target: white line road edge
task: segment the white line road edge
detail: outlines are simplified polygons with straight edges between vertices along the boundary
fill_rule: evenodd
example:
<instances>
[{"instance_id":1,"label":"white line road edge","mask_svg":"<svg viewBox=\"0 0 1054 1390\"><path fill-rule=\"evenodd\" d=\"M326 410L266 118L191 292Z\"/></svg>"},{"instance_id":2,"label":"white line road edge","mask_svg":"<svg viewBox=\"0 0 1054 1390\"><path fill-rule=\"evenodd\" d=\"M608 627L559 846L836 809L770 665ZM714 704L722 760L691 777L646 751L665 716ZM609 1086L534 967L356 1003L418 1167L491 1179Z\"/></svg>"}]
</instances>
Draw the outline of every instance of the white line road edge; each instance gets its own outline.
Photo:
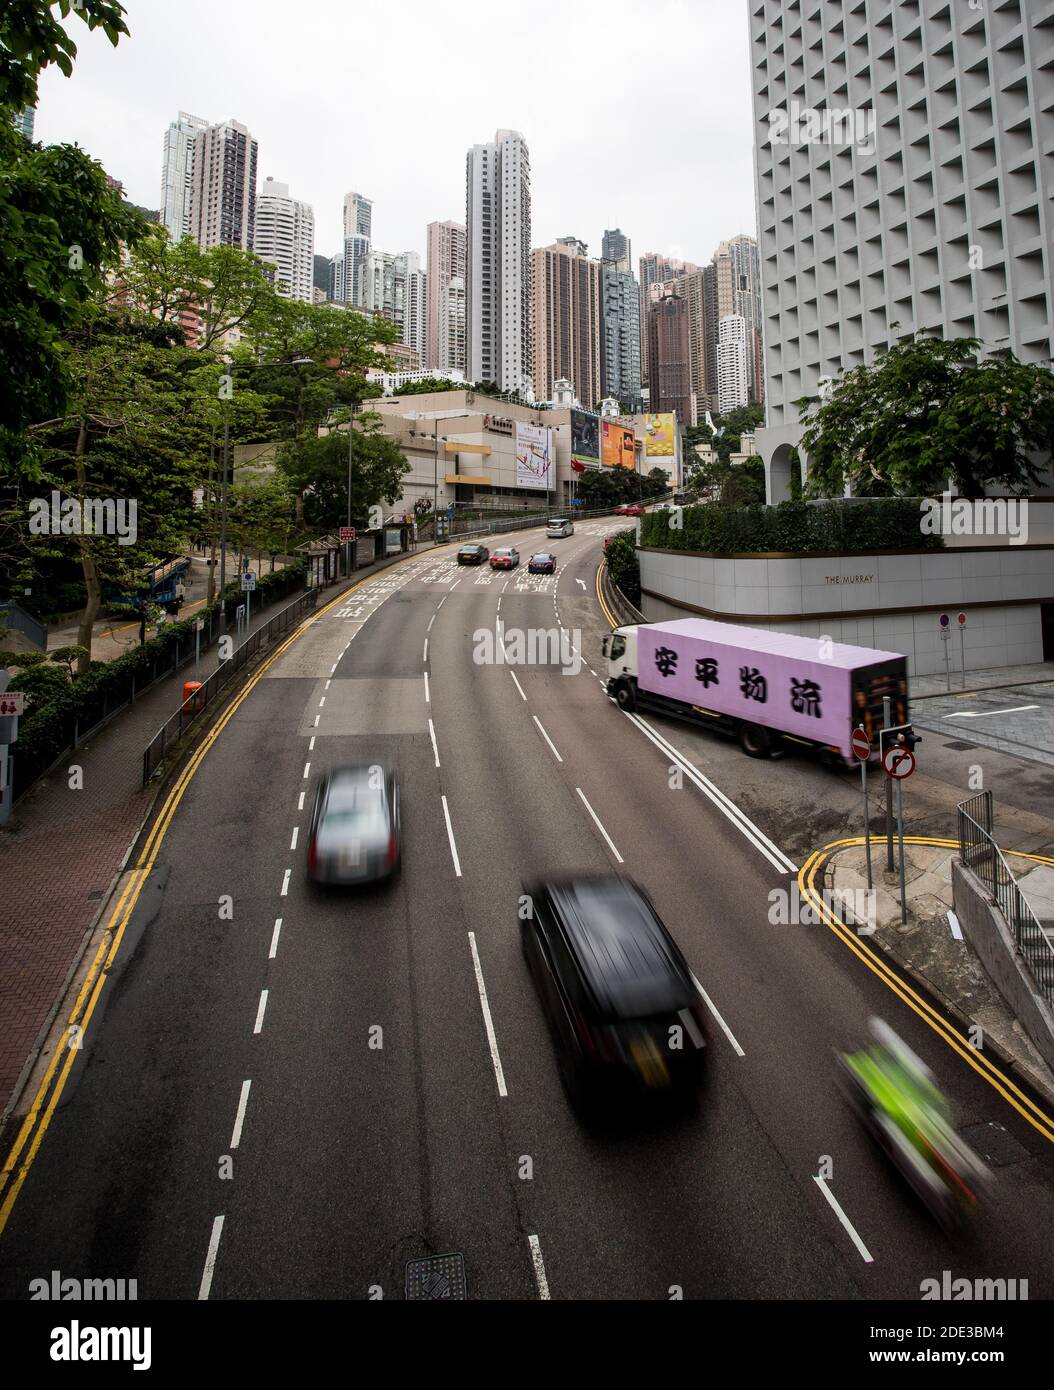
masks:
<instances>
[{"instance_id":1,"label":"white line road edge","mask_svg":"<svg viewBox=\"0 0 1054 1390\"><path fill-rule=\"evenodd\" d=\"M689 778L780 873L797 874L798 868L788 856L763 833L737 805L662 735L637 714L621 711L657 747L674 761Z\"/></svg>"},{"instance_id":2,"label":"white line road edge","mask_svg":"<svg viewBox=\"0 0 1054 1390\"><path fill-rule=\"evenodd\" d=\"M580 788L576 786L576 791L603 837L618 863L624 863L623 858L618 851L606 830Z\"/></svg>"},{"instance_id":3,"label":"white line road edge","mask_svg":"<svg viewBox=\"0 0 1054 1390\"><path fill-rule=\"evenodd\" d=\"M279 938L281 930L283 919L279 916L275 921L269 955L268 959L274 959L276 956Z\"/></svg>"},{"instance_id":4,"label":"white line road edge","mask_svg":"<svg viewBox=\"0 0 1054 1390\"><path fill-rule=\"evenodd\" d=\"M240 1141L251 1084L251 1079L243 1081L237 1110L235 1123L230 1144L232 1150L238 1148Z\"/></svg>"},{"instance_id":5,"label":"white line road edge","mask_svg":"<svg viewBox=\"0 0 1054 1390\"><path fill-rule=\"evenodd\" d=\"M547 743L556 759L560 763L564 762L562 758L537 716L532 716L533 720Z\"/></svg>"},{"instance_id":6,"label":"white line road edge","mask_svg":"<svg viewBox=\"0 0 1054 1390\"><path fill-rule=\"evenodd\" d=\"M515 673L511 669L509 673L516 686L522 698L526 703L527 698Z\"/></svg>"},{"instance_id":7,"label":"white line road edge","mask_svg":"<svg viewBox=\"0 0 1054 1390\"><path fill-rule=\"evenodd\" d=\"M440 768L440 763L436 735L433 722L430 717L428 722L435 763L435 767Z\"/></svg>"},{"instance_id":8,"label":"white line road edge","mask_svg":"<svg viewBox=\"0 0 1054 1390\"><path fill-rule=\"evenodd\" d=\"M263 1022L266 1009L269 990L263 989L259 1000L258 1011L254 1028L254 1035L262 1033Z\"/></svg>"},{"instance_id":9,"label":"white line road edge","mask_svg":"<svg viewBox=\"0 0 1054 1390\"><path fill-rule=\"evenodd\" d=\"M198 1301L207 1301L209 1297L224 1220L224 1215L219 1215L214 1220L198 1297Z\"/></svg>"},{"instance_id":10,"label":"white line road edge","mask_svg":"<svg viewBox=\"0 0 1054 1390\"><path fill-rule=\"evenodd\" d=\"M813 1179L820 1188L828 1202L851 1239L858 1252L866 1263L873 1263L873 1258L831 1191L828 1187L825 1179L817 1175L813 1175Z\"/></svg>"},{"instance_id":11,"label":"white line road edge","mask_svg":"<svg viewBox=\"0 0 1054 1390\"><path fill-rule=\"evenodd\" d=\"M462 873L459 860L446 795L441 797L451 853L455 871L457 877L461 877Z\"/></svg>"},{"instance_id":12,"label":"white line road edge","mask_svg":"<svg viewBox=\"0 0 1054 1390\"><path fill-rule=\"evenodd\" d=\"M532 1233L528 1238L536 1282L540 1299L550 1301L550 1293L538 1236Z\"/></svg>"},{"instance_id":13,"label":"white line road edge","mask_svg":"<svg viewBox=\"0 0 1054 1390\"><path fill-rule=\"evenodd\" d=\"M507 1097L507 1090L498 1048L474 933L470 931L468 937L472 954L476 981L481 1003L488 1043L500 1097Z\"/></svg>"},{"instance_id":14,"label":"white line road edge","mask_svg":"<svg viewBox=\"0 0 1054 1390\"><path fill-rule=\"evenodd\" d=\"M690 972L692 982L712 1015L724 1033L738 1056L743 1057L745 1053L715 1005L693 972Z\"/></svg>"}]
</instances>

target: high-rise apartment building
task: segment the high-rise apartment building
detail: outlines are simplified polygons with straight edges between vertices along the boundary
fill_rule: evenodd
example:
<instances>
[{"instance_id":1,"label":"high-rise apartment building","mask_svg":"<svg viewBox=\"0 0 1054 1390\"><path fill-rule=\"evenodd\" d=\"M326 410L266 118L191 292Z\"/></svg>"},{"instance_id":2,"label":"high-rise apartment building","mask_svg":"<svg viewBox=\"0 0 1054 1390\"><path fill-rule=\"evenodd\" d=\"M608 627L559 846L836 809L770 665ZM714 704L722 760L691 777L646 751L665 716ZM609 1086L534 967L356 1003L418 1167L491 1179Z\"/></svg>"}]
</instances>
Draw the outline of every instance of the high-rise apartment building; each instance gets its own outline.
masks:
<instances>
[{"instance_id":1,"label":"high-rise apartment building","mask_svg":"<svg viewBox=\"0 0 1054 1390\"><path fill-rule=\"evenodd\" d=\"M344 257L343 252L338 252L329 262L327 293L328 298L331 302L339 304L345 302L344 279Z\"/></svg>"},{"instance_id":2,"label":"high-rise apartment building","mask_svg":"<svg viewBox=\"0 0 1054 1390\"><path fill-rule=\"evenodd\" d=\"M253 249L262 261L276 267L276 291L284 297L308 303L313 302L314 256L314 213L309 204L290 197L288 185L268 177L257 195L254 220Z\"/></svg>"},{"instance_id":3,"label":"high-rise apartment building","mask_svg":"<svg viewBox=\"0 0 1054 1390\"><path fill-rule=\"evenodd\" d=\"M345 195L343 207L343 232L344 298L346 303L362 307L364 303L363 265L371 249L372 225L372 201L357 192L350 192Z\"/></svg>"},{"instance_id":4,"label":"high-rise apartment building","mask_svg":"<svg viewBox=\"0 0 1054 1390\"><path fill-rule=\"evenodd\" d=\"M191 233L191 207L194 143L198 134L208 128L209 122L185 112L179 112L176 120L170 123L164 138L161 195L159 220L175 241Z\"/></svg>"},{"instance_id":5,"label":"high-rise apartment building","mask_svg":"<svg viewBox=\"0 0 1054 1390\"><path fill-rule=\"evenodd\" d=\"M34 137L36 107L30 106L13 115L13 125L28 141L33 141Z\"/></svg>"},{"instance_id":6,"label":"high-rise apartment building","mask_svg":"<svg viewBox=\"0 0 1054 1390\"><path fill-rule=\"evenodd\" d=\"M691 419L690 351L687 301L679 295L669 293L650 306L648 316L648 347L651 375L649 386L649 411L654 414L676 411L680 423L687 424Z\"/></svg>"},{"instance_id":7,"label":"high-rise apartment building","mask_svg":"<svg viewBox=\"0 0 1054 1390\"><path fill-rule=\"evenodd\" d=\"M801 443L796 399L819 394L822 380L871 361L881 352L920 333L942 337L976 336L990 354L1010 350L1027 362L1048 362L1054 355L1054 267L1050 215L1054 190L1054 118L1049 99L1050 5L1041 2L949 5L945 0L830 6L787 0L750 0L750 24L768 426L756 439L769 476L769 500L784 496L789 480L788 452Z\"/></svg>"},{"instance_id":8,"label":"high-rise apartment building","mask_svg":"<svg viewBox=\"0 0 1054 1390\"><path fill-rule=\"evenodd\" d=\"M737 315L744 317L746 326L748 385L748 394L750 402L762 402L765 396L759 368L761 352L760 287L760 267L757 243L753 237L740 235L720 244L713 258L718 296L718 316Z\"/></svg>"},{"instance_id":9,"label":"high-rise apartment building","mask_svg":"<svg viewBox=\"0 0 1054 1390\"><path fill-rule=\"evenodd\" d=\"M463 297L466 268L466 227L454 221L428 223L427 231L427 286L428 294L426 335L425 366L431 368L445 367L464 370L465 366L464 358L458 362L442 362L446 337L442 304L442 294L454 279L459 279Z\"/></svg>"},{"instance_id":10,"label":"high-rise apartment building","mask_svg":"<svg viewBox=\"0 0 1054 1390\"><path fill-rule=\"evenodd\" d=\"M721 414L748 404L749 379L748 364L748 325L743 315L729 314L720 319L719 326L718 355L718 408Z\"/></svg>"},{"instance_id":11,"label":"high-rise apartment building","mask_svg":"<svg viewBox=\"0 0 1054 1390\"><path fill-rule=\"evenodd\" d=\"M401 313L397 316L397 308L401 311L401 293L397 304L396 279L396 258L393 254L371 249L366 255L359 268L360 284L360 297L356 302L348 295L348 303L355 302L368 312L380 315L394 322L398 321L401 328ZM345 260L345 278L347 281L347 260Z\"/></svg>"},{"instance_id":12,"label":"high-rise apartment building","mask_svg":"<svg viewBox=\"0 0 1054 1390\"><path fill-rule=\"evenodd\" d=\"M631 246L630 239L618 229L604 231L602 241L602 261L613 263L619 271L632 273Z\"/></svg>"},{"instance_id":13,"label":"high-rise apartment building","mask_svg":"<svg viewBox=\"0 0 1054 1390\"><path fill-rule=\"evenodd\" d=\"M641 411L641 336L639 287L629 268L629 240L622 237L626 251L603 261L601 267L601 343L600 354L601 376L600 397L612 397L623 403L629 414ZM605 233L604 245L612 250L618 249L607 239L617 234Z\"/></svg>"},{"instance_id":14,"label":"high-rise apartment building","mask_svg":"<svg viewBox=\"0 0 1054 1390\"><path fill-rule=\"evenodd\" d=\"M190 232L203 250L219 245L233 245L245 250L252 250L256 191L258 145L246 127L233 119L226 122L205 127L194 136L191 201L190 206Z\"/></svg>"},{"instance_id":15,"label":"high-rise apartment building","mask_svg":"<svg viewBox=\"0 0 1054 1390\"><path fill-rule=\"evenodd\" d=\"M531 208L529 152L523 136L516 131L498 130L493 143L472 146L466 162L467 375L474 381L493 381L503 389L521 392L530 389L534 357L531 336Z\"/></svg>"},{"instance_id":16,"label":"high-rise apartment building","mask_svg":"<svg viewBox=\"0 0 1054 1390\"><path fill-rule=\"evenodd\" d=\"M536 399L553 400L555 383L562 378L572 382L580 403L591 411L600 399L600 263L588 257L586 244L572 237L565 237L548 247L535 249L532 254L534 367L533 380Z\"/></svg>"},{"instance_id":17,"label":"high-rise apartment building","mask_svg":"<svg viewBox=\"0 0 1054 1390\"><path fill-rule=\"evenodd\" d=\"M650 308L654 301L649 288L657 282L669 282L700 269L696 264L665 256L659 253L649 252L639 257L638 274L640 288L641 322L647 325ZM642 335L641 354L641 371L642 383L646 385L650 382L648 360L650 346L648 333L644 331Z\"/></svg>"},{"instance_id":18,"label":"high-rise apartment building","mask_svg":"<svg viewBox=\"0 0 1054 1390\"><path fill-rule=\"evenodd\" d=\"M465 280L460 276L454 276L440 293L438 313L438 360L433 370L456 371L463 373L466 356L466 299ZM431 286L429 276L429 291Z\"/></svg>"},{"instance_id":19,"label":"high-rise apartment building","mask_svg":"<svg viewBox=\"0 0 1054 1390\"><path fill-rule=\"evenodd\" d=\"M427 310L427 273L421 269L420 256L415 252L405 252L395 257L396 316L401 328L401 341L414 349L419 363L423 363L426 344Z\"/></svg>"}]
</instances>

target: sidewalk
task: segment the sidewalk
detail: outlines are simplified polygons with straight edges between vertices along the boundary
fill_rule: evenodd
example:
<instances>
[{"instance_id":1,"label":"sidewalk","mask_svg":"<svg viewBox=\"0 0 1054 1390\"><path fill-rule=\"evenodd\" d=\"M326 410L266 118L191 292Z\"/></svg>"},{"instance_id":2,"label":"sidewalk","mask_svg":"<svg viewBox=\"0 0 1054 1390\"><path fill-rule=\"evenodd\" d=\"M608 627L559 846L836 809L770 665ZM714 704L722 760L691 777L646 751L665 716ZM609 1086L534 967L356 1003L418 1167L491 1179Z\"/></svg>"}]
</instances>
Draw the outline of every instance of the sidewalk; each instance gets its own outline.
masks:
<instances>
[{"instance_id":1,"label":"sidewalk","mask_svg":"<svg viewBox=\"0 0 1054 1390\"><path fill-rule=\"evenodd\" d=\"M1002 997L967 940L956 938L948 916L953 907L951 864L958 856L958 848L911 844L905 845L905 877L908 908L906 927L901 924L899 872L886 870L886 841L877 816L872 821L872 858L876 931L872 939L890 952L900 966L940 1000L959 1021L979 1024L988 1045L1019 1068L1023 1074L1054 1101L1054 1077ZM1054 918L1054 867L1014 859L1012 851L1054 857L1054 824L1038 816L997 802L994 837L1008 859L1023 893L1041 921ZM865 846L861 845L836 852L826 866L823 883L828 891L867 893ZM931 826L905 824L905 836L937 834ZM894 863L898 848L894 837Z\"/></svg>"},{"instance_id":2,"label":"sidewalk","mask_svg":"<svg viewBox=\"0 0 1054 1390\"><path fill-rule=\"evenodd\" d=\"M916 676L910 680L910 696L912 701L997 687L1054 682L1054 662L1049 662L974 670L966 669L966 685L962 686L962 672L952 662L950 691L945 673Z\"/></svg>"},{"instance_id":3,"label":"sidewalk","mask_svg":"<svg viewBox=\"0 0 1054 1390\"><path fill-rule=\"evenodd\" d=\"M5 1114L26 1076L65 989L160 788L141 786L143 748L180 703L183 682L194 674L188 667L165 678L74 752L48 776L39 780L16 804L9 824L0 830L0 881L4 885L0 909L0 1114ZM403 557L386 557L319 592L320 603ZM251 630L255 630L295 597L290 594L252 617ZM75 764L83 769L83 788L71 791L66 768ZM215 670L218 657L215 648L202 656L203 676Z\"/></svg>"}]
</instances>

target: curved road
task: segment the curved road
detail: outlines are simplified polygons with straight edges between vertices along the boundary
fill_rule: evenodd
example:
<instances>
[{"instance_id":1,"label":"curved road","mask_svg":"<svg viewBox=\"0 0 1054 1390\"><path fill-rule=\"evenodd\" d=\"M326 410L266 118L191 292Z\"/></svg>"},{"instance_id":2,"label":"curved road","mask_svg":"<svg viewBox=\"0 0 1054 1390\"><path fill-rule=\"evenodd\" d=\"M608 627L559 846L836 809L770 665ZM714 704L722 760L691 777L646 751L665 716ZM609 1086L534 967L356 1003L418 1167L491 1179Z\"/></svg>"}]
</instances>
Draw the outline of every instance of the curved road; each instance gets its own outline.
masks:
<instances>
[{"instance_id":1,"label":"curved road","mask_svg":"<svg viewBox=\"0 0 1054 1390\"><path fill-rule=\"evenodd\" d=\"M0 1234L0 1293L22 1299L40 1275L138 1279L139 1298L402 1297L407 1260L462 1252L470 1298L815 1298L918 1298L925 1277L1028 1278L1031 1299L1054 1294L1054 1144L950 1048L825 926L771 926L770 892L792 889L798 865L780 849L791 828L753 825L735 806L735 767L725 748L685 725L623 716L601 691L595 572L607 523L586 524L557 545L556 578L456 569L452 547L407 559L328 607L261 675L209 750L178 801L56 1108ZM566 871L614 869L642 882L683 949L715 1015L708 1078L697 1113L618 1134L583 1130L568 1108L519 945L517 910L523 880ZM966 1126L984 1126L999 1155L994 1194L971 1229L949 1241L917 1210L876 1156L836 1091L834 1049L860 1042L872 1013L884 1015L935 1070ZM317 777L342 762L395 763L403 784L404 868L394 884L349 895L315 892L305 882L306 837ZM798 788L804 814L823 803L827 772L801 763L765 765ZM495 659L541 629L552 643L526 665ZM523 557L544 542L532 531L518 540Z\"/></svg>"}]
</instances>

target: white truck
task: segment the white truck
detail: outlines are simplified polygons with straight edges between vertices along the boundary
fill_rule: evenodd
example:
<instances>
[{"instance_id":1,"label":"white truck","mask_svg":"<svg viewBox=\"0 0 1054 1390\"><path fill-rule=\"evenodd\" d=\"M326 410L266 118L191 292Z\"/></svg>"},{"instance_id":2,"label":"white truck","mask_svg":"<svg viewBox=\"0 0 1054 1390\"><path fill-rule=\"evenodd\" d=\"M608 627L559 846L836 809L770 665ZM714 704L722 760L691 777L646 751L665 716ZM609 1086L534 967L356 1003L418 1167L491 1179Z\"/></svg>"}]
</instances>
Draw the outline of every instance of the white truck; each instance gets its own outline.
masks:
<instances>
[{"instance_id":1,"label":"white truck","mask_svg":"<svg viewBox=\"0 0 1054 1390\"><path fill-rule=\"evenodd\" d=\"M765 628L693 619L618 627L603 640L608 693L626 712L641 709L687 719L736 737L745 753L761 759L782 753L788 742L818 749L825 760L857 765L850 743L853 729L863 725L875 749L883 722L883 699L891 701L890 727L908 724L907 660L900 654L834 642L829 638L780 633Z\"/></svg>"}]
</instances>

